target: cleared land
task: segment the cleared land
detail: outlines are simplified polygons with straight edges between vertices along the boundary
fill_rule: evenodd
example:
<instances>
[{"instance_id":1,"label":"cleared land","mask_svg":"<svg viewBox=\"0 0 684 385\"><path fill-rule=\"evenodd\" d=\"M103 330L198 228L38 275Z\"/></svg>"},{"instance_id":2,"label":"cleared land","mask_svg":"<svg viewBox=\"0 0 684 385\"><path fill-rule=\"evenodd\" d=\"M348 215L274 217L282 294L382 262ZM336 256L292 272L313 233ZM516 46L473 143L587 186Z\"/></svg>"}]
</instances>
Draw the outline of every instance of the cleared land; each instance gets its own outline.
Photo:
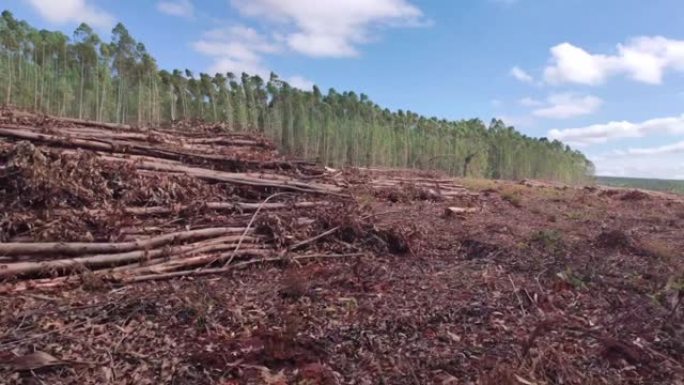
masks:
<instances>
[{"instance_id":1,"label":"cleared land","mask_svg":"<svg viewBox=\"0 0 684 385\"><path fill-rule=\"evenodd\" d=\"M105 383L248 384L673 384L684 382L684 304L684 199L677 195L608 188L578 188L532 181L508 182L451 179L439 174L391 169L333 170L280 156L266 139L226 132L220 127L198 124L144 130L4 112L0 122L0 350L0 383L99 384Z\"/></svg>"}]
</instances>

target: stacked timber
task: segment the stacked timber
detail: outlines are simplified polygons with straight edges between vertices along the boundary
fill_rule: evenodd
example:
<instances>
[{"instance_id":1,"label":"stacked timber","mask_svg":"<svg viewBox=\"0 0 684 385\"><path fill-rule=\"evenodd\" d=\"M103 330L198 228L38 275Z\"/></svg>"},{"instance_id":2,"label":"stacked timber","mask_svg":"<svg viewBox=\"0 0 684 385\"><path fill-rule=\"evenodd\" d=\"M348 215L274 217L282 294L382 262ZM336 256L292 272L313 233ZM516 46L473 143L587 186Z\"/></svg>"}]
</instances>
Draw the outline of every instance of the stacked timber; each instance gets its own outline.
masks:
<instances>
[{"instance_id":1,"label":"stacked timber","mask_svg":"<svg viewBox=\"0 0 684 385\"><path fill-rule=\"evenodd\" d=\"M221 126L201 124L190 126L139 129L128 126L20 114L0 115L0 292L59 287L88 281L114 284L218 273L262 263L359 256L373 251L386 232L379 232L372 222L374 215L360 212L351 192L358 184L377 190L412 188L434 190L442 199L464 194L465 190L451 179L440 176L405 174L366 169L354 171L365 176L360 179L339 178L344 173L280 155L271 142L261 137L230 132ZM342 241L333 237L337 230L353 227L359 242Z\"/></svg>"}]
</instances>

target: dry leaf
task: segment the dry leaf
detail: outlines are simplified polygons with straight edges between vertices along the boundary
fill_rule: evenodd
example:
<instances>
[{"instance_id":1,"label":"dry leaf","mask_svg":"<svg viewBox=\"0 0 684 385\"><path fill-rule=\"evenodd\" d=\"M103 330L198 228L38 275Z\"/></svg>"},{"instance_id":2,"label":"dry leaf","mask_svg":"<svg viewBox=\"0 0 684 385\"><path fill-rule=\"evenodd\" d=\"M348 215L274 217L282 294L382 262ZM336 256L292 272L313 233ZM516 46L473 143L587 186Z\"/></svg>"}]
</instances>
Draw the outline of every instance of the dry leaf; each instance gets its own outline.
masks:
<instances>
[{"instance_id":1,"label":"dry leaf","mask_svg":"<svg viewBox=\"0 0 684 385\"><path fill-rule=\"evenodd\" d=\"M525 385L537 385L536 383L529 381L523 378L516 374L514 374L514 376L518 382L519 382Z\"/></svg>"},{"instance_id":2,"label":"dry leaf","mask_svg":"<svg viewBox=\"0 0 684 385\"><path fill-rule=\"evenodd\" d=\"M447 334L452 341L455 342L459 342L461 341L461 337L459 335L452 333L448 331L447 330Z\"/></svg>"},{"instance_id":3,"label":"dry leaf","mask_svg":"<svg viewBox=\"0 0 684 385\"><path fill-rule=\"evenodd\" d=\"M47 353L40 351L36 351L36 352L22 356L16 357L3 364L15 371L26 371L35 370L48 367L64 365L68 365L69 362L61 360Z\"/></svg>"},{"instance_id":4,"label":"dry leaf","mask_svg":"<svg viewBox=\"0 0 684 385\"><path fill-rule=\"evenodd\" d=\"M266 369L261 371L262 378L265 384L270 385L287 385L286 378L283 371L279 371L279 372L275 374L271 374L270 370Z\"/></svg>"}]
</instances>

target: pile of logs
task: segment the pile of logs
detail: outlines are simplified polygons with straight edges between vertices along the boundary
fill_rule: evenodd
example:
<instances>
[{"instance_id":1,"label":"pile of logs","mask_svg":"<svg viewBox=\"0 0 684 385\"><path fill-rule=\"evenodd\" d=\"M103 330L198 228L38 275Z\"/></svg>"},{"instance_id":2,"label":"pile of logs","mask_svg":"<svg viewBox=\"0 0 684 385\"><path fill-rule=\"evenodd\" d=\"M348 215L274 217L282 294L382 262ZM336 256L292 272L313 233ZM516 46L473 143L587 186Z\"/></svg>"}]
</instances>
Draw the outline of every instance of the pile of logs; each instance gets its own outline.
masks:
<instances>
[{"instance_id":1,"label":"pile of logs","mask_svg":"<svg viewBox=\"0 0 684 385\"><path fill-rule=\"evenodd\" d=\"M391 188L399 188L407 186L424 190L428 194L436 198L447 199L468 195L468 191L457 179L435 173L420 170L402 169L372 168L360 168L361 173L369 177L371 186L377 190Z\"/></svg>"},{"instance_id":2,"label":"pile of logs","mask_svg":"<svg viewBox=\"0 0 684 385\"><path fill-rule=\"evenodd\" d=\"M111 283L127 283L194 275L213 274L265 262L319 258L336 258L362 255L363 247L339 241L340 247L320 244L321 240L333 234L339 226L326 228L317 220L321 213L343 217L329 210L344 210L347 215L357 208L349 189L354 183L340 178L341 173L303 161L284 158L266 139L205 127L190 129L137 129L127 126L33 116L9 117L0 113L0 181L15 178L33 178L15 170L13 157L21 146L28 147L48 164L62 157L93 157L102 165L125 165L141 183L138 189L161 190L170 201L129 203L95 198L86 203L73 203L70 199L51 201L52 206L21 198L21 194L0 185L0 209L5 215L0 220L0 270L0 292L56 287L93 280ZM451 178L427 175L411 175L380 170L363 169L369 187L379 190L409 186L432 191L447 199L467 192ZM258 223L264 216L272 216L298 230L285 236L290 244L258 230ZM39 237L38 232L74 220L79 242L71 242L55 232ZM180 176L197 184L190 187L164 182ZM110 170L96 169L92 173L116 179ZM77 191L86 190L75 178L71 187ZM99 224L94 236L90 234L93 220ZM49 172L37 172L37 178L50 178ZM223 191L215 186L231 186ZM36 182L28 179L21 186ZM115 179L112 184L125 183Z\"/></svg>"},{"instance_id":3,"label":"pile of logs","mask_svg":"<svg viewBox=\"0 0 684 385\"><path fill-rule=\"evenodd\" d=\"M0 165L0 177L8 181L23 175L11 169L17 148L28 142L32 151L39 151L39 157L50 159L66 156L78 157L87 152L103 164L124 164L141 179L148 182L147 189L188 189L181 185L158 186L158 180L180 175L204 186L226 185L236 187L230 196L197 196L190 200L184 198L161 205L155 202L137 206L95 200L82 207L66 203L51 207L32 207L0 187L0 206L11 222L12 214L24 218L26 231L19 233L6 230L0 247L0 284L0 293L38 287L55 287L90 278L122 283L210 273L270 261L340 255L331 250L318 250L314 247L295 251L274 244L273 239L256 231L258 218L272 213L299 224L304 235L320 230L311 227L314 222L312 210L323 208L335 202L350 203L342 187L321 178L325 171L307 162L287 159L279 155L272 144L262 138L226 132L212 133L210 128L182 131L167 129L136 130L130 127L66 119L25 118L10 121L0 118ZM58 236L41 242L36 242L37 223L65 222L78 217L105 218L123 217L117 222L128 225L105 230L112 239L89 239L84 235L90 230L83 227L84 242L66 242ZM192 196L191 191L165 191L165 196ZM110 174L105 170L96 169L93 173ZM14 228L13 223L6 223L5 228Z\"/></svg>"}]
</instances>

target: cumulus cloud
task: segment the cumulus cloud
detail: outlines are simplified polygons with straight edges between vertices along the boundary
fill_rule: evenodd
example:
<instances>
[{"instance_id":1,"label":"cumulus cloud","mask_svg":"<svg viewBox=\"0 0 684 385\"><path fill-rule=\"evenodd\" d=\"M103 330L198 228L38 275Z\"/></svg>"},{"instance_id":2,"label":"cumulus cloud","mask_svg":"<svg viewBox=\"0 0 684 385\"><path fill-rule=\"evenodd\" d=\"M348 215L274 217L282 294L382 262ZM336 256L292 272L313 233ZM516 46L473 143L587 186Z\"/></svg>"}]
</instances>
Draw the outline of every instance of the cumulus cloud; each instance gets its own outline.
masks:
<instances>
[{"instance_id":1,"label":"cumulus cloud","mask_svg":"<svg viewBox=\"0 0 684 385\"><path fill-rule=\"evenodd\" d=\"M323 2L319 0L231 0L232 4L243 16L261 18L269 21L281 30L280 37L290 49L308 56L319 57L344 57L355 56L359 53L357 46L371 41L376 38L373 32L380 26L409 26L421 24L423 17L421 10L405 0L331 0Z\"/></svg>"},{"instance_id":2,"label":"cumulus cloud","mask_svg":"<svg viewBox=\"0 0 684 385\"><path fill-rule=\"evenodd\" d=\"M314 86L314 82L299 75L295 75L285 79L290 86L291 84L291 86L299 89L308 91L312 90L313 86Z\"/></svg>"},{"instance_id":3,"label":"cumulus cloud","mask_svg":"<svg viewBox=\"0 0 684 385\"><path fill-rule=\"evenodd\" d=\"M95 7L84 0L27 0L30 5L45 19L50 22L58 24L69 23L79 23L84 22L99 28L109 28L114 24L115 20L113 16L105 11Z\"/></svg>"},{"instance_id":4,"label":"cumulus cloud","mask_svg":"<svg viewBox=\"0 0 684 385\"><path fill-rule=\"evenodd\" d=\"M519 81L526 83L534 83L534 78L524 70L517 66L514 66L509 72L509 74Z\"/></svg>"},{"instance_id":5,"label":"cumulus cloud","mask_svg":"<svg viewBox=\"0 0 684 385\"><path fill-rule=\"evenodd\" d=\"M653 178L672 179L684 179L684 163L682 159L681 153L669 152L655 152L646 156L636 156L633 154L628 154L628 151L615 151L611 153L590 157L596 168L596 175L612 176Z\"/></svg>"},{"instance_id":6,"label":"cumulus cloud","mask_svg":"<svg viewBox=\"0 0 684 385\"><path fill-rule=\"evenodd\" d=\"M656 155L667 154L684 153L684 140L673 144L655 147L641 148L631 148L623 152L627 155Z\"/></svg>"},{"instance_id":7,"label":"cumulus cloud","mask_svg":"<svg viewBox=\"0 0 684 385\"><path fill-rule=\"evenodd\" d=\"M252 28L243 26L233 26L226 28L219 28L206 32L201 39L195 42L193 46L196 51L214 58L214 64L209 68L209 73L222 73L231 72L238 74L244 72L254 75L267 77L270 72L263 63L262 54L277 53L282 49L276 44L272 42Z\"/></svg>"},{"instance_id":8,"label":"cumulus cloud","mask_svg":"<svg viewBox=\"0 0 684 385\"><path fill-rule=\"evenodd\" d=\"M236 26L208 31L202 38L192 44L195 50L214 59L210 72L244 72L266 76L270 72L264 62L264 56L290 51L314 57L348 57L358 55L359 46L377 39L378 28L416 26L424 24L425 20L420 9L405 0L329 0L324 2L317 0L231 0L231 4L243 17L258 19L262 28L269 30L268 34L262 34L252 28ZM160 10L170 14L185 15L192 5L189 0L162 0L158 5ZM310 89L314 84L310 81L298 75L286 79L291 85L304 89Z\"/></svg>"},{"instance_id":9,"label":"cumulus cloud","mask_svg":"<svg viewBox=\"0 0 684 385\"><path fill-rule=\"evenodd\" d=\"M206 32L201 39L193 43L193 48L198 52L211 57L215 60L208 70L209 74L231 72L237 76L244 72L251 75L258 75L265 79L269 77L271 72L263 60L263 54L275 54L283 51L283 47L279 44L270 40L252 28L238 25L226 28L219 28ZM299 75L295 75L284 79L292 86L304 90L309 90L315 85L312 81Z\"/></svg>"},{"instance_id":10,"label":"cumulus cloud","mask_svg":"<svg viewBox=\"0 0 684 385\"><path fill-rule=\"evenodd\" d=\"M552 47L550 63L544 70L544 79L549 83L555 84L568 83L575 83L589 85L598 85L604 83L609 77L621 75L626 76L635 81L650 84L661 84L667 70L684 72L684 41L670 39L660 36L648 37L644 36L631 39L626 44L617 44L617 52L613 54L592 54L581 48L567 42Z\"/></svg>"},{"instance_id":11,"label":"cumulus cloud","mask_svg":"<svg viewBox=\"0 0 684 385\"><path fill-rule=\"evenodd\" d=\"M194 7L193 3L189 0L174 0L172 1L159 1L157 4L157 9L161 12L169 15L174 16L189 18L194 18Z\"/></svg>"},{"instance_id":12,"label":"cumulus cloud","mask_svg":"<svg viewBox=\"0 0 684 385\"><path fill-rule=\"evenodd\" d=\"M564 119L591 114L598 110L603 103L603 100L595 96L590 95L582 96L570 93L563 93L561 94L553 94L547 98L546 103L542 103L542 107L536 109L532 112L535 116L554 119ZM523 101L530 105L535 105L538 101L530 99L523 99Z\"/></svg>"},{"instance_id":13,"label":"cumulus cloud","mask_svg":"<svg viewBox=\"0 0 684 385\"><path fill-rule=\"evenodd\" d=\"M549 138L560 140L576 146L586 145L606 142L613 139L642 137L651 134L684 134L684 113L680 116L657 118L636 123L625 121L614 121L603 124L597 124L579 128L559 129L550 130L548 134Z\"/></svg>"}]
</instances>

